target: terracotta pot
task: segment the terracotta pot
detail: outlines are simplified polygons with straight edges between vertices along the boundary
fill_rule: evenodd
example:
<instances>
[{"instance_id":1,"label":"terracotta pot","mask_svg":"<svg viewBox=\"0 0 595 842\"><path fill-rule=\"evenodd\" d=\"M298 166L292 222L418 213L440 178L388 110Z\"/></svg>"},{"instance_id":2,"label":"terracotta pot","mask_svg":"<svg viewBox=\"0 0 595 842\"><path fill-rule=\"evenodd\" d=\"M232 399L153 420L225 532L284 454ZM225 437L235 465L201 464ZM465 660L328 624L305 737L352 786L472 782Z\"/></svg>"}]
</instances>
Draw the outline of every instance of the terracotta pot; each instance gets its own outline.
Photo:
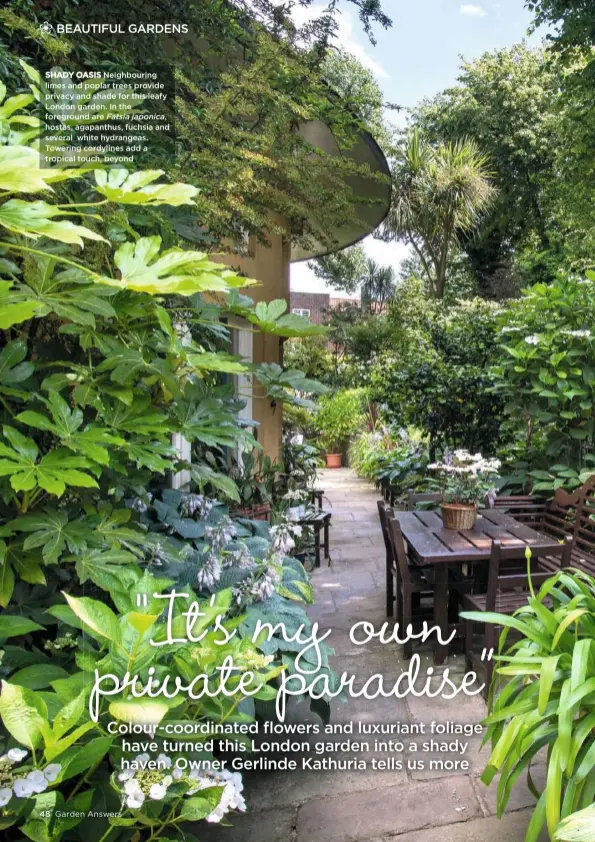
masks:
<instances>
[{"instance_id":1,"label":"terracotta pot","mask_svg":"<svg viewBox=\"0 0 595 842\"><path fill-rule=\"evenodd\" d=\"M326 462L327 468L341 468L342 464L342 455L339 453L332 454L326 454Z\"/></svg>"},{"instance_id":2,"label":"terracotta pot","mask_svg":"<svg viewBox=\"0 0 595 842\"><path fill-rule=\"evenodd\" d=\"M448 529L462 530L471 529L475 522L477 514L477 509L476 505L468 504L454 504L442 504L440 505L444 527Z\"/></svg>"}]
</instances>

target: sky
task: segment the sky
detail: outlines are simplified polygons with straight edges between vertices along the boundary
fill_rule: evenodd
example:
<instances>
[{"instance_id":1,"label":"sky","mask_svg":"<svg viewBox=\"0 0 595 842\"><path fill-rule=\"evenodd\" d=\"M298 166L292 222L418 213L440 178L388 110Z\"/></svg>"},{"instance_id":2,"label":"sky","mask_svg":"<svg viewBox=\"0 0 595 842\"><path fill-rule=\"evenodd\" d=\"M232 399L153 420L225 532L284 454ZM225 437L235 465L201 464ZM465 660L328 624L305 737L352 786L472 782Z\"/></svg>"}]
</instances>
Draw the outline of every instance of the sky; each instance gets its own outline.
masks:
<instances>
[{"instance_id":1,"label":"sky","mask_svg":"<svg viewBox=\"0 0 595 842\"><path fill-rule=\"evenodd\" d=\"M349 3L341 3L338 40L340 46L353 54L375 74L387 102L408 108L415 106L423 97L431 97L456 82L461 58L470 59L478 57L484 52L512 45L525 38L533 16L524 6L524 0L474 0L468 3L457 0L382 0L383 11L392 19L392 27L386 31L375 26L376 47L370 43ZM368 255L381 264L391 264L398 273L399 264L410 251L403 243L386 244L368 237L363 243ZM304 262L291 265L291 288L297 291L330 292ZM406 119L406 110L401 117L395 117L396 112L389 112L390 119L398 125L403 125ZM535 34L530 41L539 42L541 35Z\"/></svg>"}]
</instances>

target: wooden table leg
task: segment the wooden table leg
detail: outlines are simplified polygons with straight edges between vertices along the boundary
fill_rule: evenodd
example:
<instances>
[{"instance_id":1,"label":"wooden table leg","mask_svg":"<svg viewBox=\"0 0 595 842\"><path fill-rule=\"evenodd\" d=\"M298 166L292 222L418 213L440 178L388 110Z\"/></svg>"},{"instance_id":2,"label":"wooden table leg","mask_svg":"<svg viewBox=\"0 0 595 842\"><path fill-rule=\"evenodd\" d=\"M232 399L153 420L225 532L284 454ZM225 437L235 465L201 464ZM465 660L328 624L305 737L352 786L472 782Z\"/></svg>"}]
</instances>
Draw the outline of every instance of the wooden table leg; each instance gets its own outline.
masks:
<instances>
[{"instance_id":1,"label":"wooden table leg","mask_svg":"<svg viewBox=\"0 0 595 842\"><path fill-rule=\"evenodd\" d=\"M330 518L327 517L324 522L324 550L325 560L329 561L330 557Z\"/></svg>"},{"instance_id":2,"label":"wooden table leg","mask_svg":"<svg viewBox=\"0 0 595 842\"><path fill-rule=\"evenodd\" d=\"M320 533L322 524L318 523L314 526L315 538L315 567L318 568L321 566L320 549Z\"/></svg>"},{"instance_id":3,"label":"wooden table leg","mask_svg":"<svg viewBox=\"0 0 595 842\"><path fill-rule=\"evenodd\" d=\"M439 563L434 565L434 625L441 629L441 636L443 640L447 639L449 635L448 630L448 605L449 601L448 582L448 565L444 563ZM434 664L439 665L443 664L448 656L449 647L440 643L438 639L435 639L433 647L433 656Z\"/></svg>"}]
</instances>

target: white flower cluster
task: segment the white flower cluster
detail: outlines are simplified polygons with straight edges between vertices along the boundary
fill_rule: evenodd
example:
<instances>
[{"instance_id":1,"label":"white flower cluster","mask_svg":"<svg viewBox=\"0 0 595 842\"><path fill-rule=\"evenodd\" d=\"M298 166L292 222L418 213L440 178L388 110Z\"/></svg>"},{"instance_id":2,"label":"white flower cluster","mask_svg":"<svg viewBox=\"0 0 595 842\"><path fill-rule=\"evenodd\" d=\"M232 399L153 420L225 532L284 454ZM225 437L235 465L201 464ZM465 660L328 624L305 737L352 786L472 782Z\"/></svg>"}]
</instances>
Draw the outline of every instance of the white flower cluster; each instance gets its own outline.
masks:
<instances>
[{"instance_id":1,"label":"white flower cluster","mask_svg":"<svg viewBox=\"0 0 595 842\"><path fill-rule=\"evenodd\" d=\"M199 570L197 574L197 583L201 589L211 589L219 582L221 574L221 566L218 558L213 551L209 552L203 565Z\"/></svg>"},{"instance_id":2,"label":"white flower cluster","mask_svg":"<svg viewBox=\"0 0 595 842\"><path fill-rule=\"evenodd\" d=\"M227 518L222 520L215 525L205 527L205 539L209 544L212 552L217 553L224 549L229 542L233 539L236 533L236 529L231 519Z\"/></svg>"},{"instance_id":3,"label":"white flower cluster","mask_svg":"<svg viewBox=\"0 0 595 842\"><path fill-rule=\"evenodd\" d=\"M245 811L246 806L243 794L243 781L240 773L232 773L226 770L201 773L195 770L186 771L173 766L172 758L162 753L157 758L157 769L146 769L150 757L147 753L136 756L135 763L136 769L126 769L117 774L118 781L123 784L123 797L126 807L133 810L141 809L146 800L161 801L165 799L171 786L177 783L185 783L188 787L184 795L191 796L203 789L216 786L224 788L218 805L205 819L210 822L219 822L231 810Z\"/></svg>"},{"instance_id":4,"label":"white flower cluster","mask_svg":"<svg viewBox=\"0 0 595 842\"><path fill-rule=\"evenodd\" d=\"M501 466L501 461L497 459L485 459L481 453L471 454L465 450L459 449L451 453L446 451L442 462L433 463L428 466L429 469L439 471L445 474L466 475L477 476L481 474L494 474L498 472Z\"/></svg>"},{"instance_id":5,"label":"white flower cluster","mask_svg":"<svg viewBox=\"0 0 595 842\"><path fill-rule=\"evenodd\" d=\"M269 566L264 573L264 575L255 582L250 591L252 595L256 597L258 601L263 601L271 597L275 591L275 587L279 584L281 577L277 570L273 567Z\"/></svg>"},{"instance_id":6,"label":"white flower cluster","mask_svg":"<svg viewBox=\"0 0 595 842\"><path fill-rule=\"evenodd\" d=\"M27 772L14 768L16 764L20 763L28 753L25 749L13 748L0 757L0 807L4 807L11 799L13 795L18 798L27 798L32 795L38 794L46 790L49 784L55 781L62 768L60 764L49 764L43 770L34 769Z\"/></svg>"},{"instance_id":7,"label":"white flower cluster","mask_svg":"<svg viewBox=\"0 0 595 842\"><path fill-rule=\"evenodd\" d=\"M295 547L295 542L294 538L302 535L302 528L298 525L285 522L272 527L270 531L271 543L272 551L277 554L286 555Z\"/></svg>"},{"instance_id":8,"label":"white flower cluster","mask_svg":"<svg viewBox=\"0 0 595 842\"><path fill-rule=\"evenodd\" d=\"M540 340L540 339L539 335L534 334L525 337L525 342L528 344L533 345L535 346L539 344Z\"/></svg>"},{"instance_id":9,"label":"white flower cluster","mask_svg":"<svg viewBox=\"0 0 595 842\"><path fill-rule=\"evenodd\" d=\"M180 508L180 513L186 517L192 517L197 514L200 519L206 518L209 514L215 502L204 495L198 494L188 494L182 501Z\"/></svg>"},{"instance_id":10,"label":"white flower cluster","mask_svg":"<svg viewBox=\"0 0 595 842\"><path fill-rule=\"evenodd\" d=\"M576 338L591 338L592 334L590 330L586 329L582 330L565 330L561 331L562 334Z\"/></svg>"}]
</instances>

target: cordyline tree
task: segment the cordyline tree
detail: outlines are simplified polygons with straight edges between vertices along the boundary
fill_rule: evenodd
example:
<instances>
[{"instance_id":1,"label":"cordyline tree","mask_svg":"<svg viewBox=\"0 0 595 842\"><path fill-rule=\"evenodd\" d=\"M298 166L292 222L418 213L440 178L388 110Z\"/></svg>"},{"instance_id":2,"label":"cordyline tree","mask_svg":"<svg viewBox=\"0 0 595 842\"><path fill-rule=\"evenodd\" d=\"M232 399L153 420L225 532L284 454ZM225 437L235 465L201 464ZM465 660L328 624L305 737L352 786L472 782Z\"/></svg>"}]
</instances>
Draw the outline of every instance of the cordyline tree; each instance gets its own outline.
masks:
<instances>
[{"instance_id":1,"label":"cordyline tree","mask_svg":"<svg viewBox=\"0 0 595 842\"><path fill-rule=\"evenodd\" d=\"M417 128L413 128L407 135L397 152L393 173L394 188L391 208L384 226L384 238L388 240L402 240L412 246L419 258L433 298L440 299L444 297L450 255L462 236L474 230L495 195L486 158L473 141L461 141L433 146Z\"/></svg>"}]
</instances>

